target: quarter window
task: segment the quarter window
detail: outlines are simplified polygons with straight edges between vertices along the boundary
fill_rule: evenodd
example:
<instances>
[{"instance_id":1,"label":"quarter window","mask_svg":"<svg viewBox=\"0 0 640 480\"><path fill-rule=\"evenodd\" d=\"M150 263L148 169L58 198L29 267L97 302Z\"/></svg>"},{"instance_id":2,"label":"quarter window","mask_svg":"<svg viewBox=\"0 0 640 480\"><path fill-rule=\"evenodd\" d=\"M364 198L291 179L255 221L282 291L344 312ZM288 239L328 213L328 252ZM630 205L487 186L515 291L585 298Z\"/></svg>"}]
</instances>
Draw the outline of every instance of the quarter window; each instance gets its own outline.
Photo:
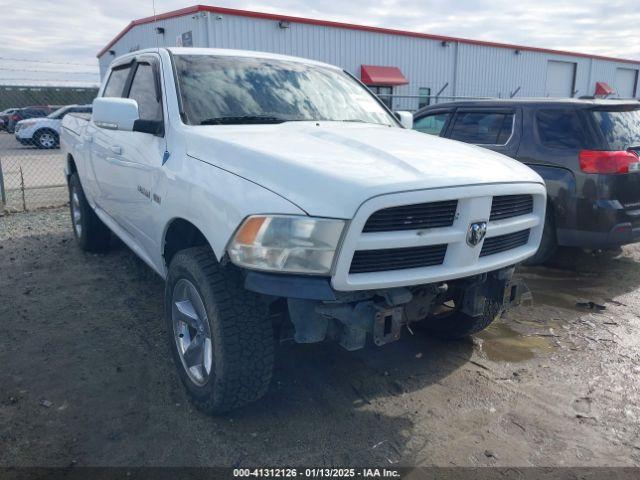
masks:
<instances>
[{"instance_id":1,"label":"quarter window","mask_svg":"<svg viewBox=\"0 0 640 480\"><path fill-rule=\"evenodd\" d=\"M451 134L452 139L480 145L502 145L506 144L511 135L513 127L513 113L483 112L461 112L456 115Z\"/></svg>"},{"instance_id":2,"label":"quarter window","mask_svg":"<svg viewBox=\"0 0 640 480\"><path fill-rule=\"evenodd\" d=\"M122 97L125 84L127 80L130 71L130 67L128 66L126 67L112 70L110 76L106 85L103 93L103 97Z\"/></svg>"},{"instance_id":3,"label":"quarter window","mask_svg":"<svg viewBox=\"0 0 640 480\"><path fill-rule=\"evenodd\" d=\"M162 120L162 106L156 93L156 86L153 68L150 64L140 63L137 68L130 90L128 97L135 100L138 104L139 116L141 120L152 121L158 121Z\"/></svg>"},{"instance_id":4,"label":"quarter window","mask_svg":"<svg viewBox=\"0 0 640 480\"><path fill-rule=\"evenodd\" d=\"M448 111L444 113L438 113L430 115L425 116L414 121L414 129L421 132L434 135L439 136L444 128L449 118L450 114Z\"/></svg>"},{"instance_id":5,"label":"quarter window","mask_svg":"<svg viewBox=\"0 0 640 480\"><path fill-rule=\"evenodd\" d=\"M587 148L587 140L583 125L580 118L575 110L551 109L543 109L537 111L536 118L537 130L541 143L547 147L561 149L574 149Z\"/></svg>"}]
</instances>

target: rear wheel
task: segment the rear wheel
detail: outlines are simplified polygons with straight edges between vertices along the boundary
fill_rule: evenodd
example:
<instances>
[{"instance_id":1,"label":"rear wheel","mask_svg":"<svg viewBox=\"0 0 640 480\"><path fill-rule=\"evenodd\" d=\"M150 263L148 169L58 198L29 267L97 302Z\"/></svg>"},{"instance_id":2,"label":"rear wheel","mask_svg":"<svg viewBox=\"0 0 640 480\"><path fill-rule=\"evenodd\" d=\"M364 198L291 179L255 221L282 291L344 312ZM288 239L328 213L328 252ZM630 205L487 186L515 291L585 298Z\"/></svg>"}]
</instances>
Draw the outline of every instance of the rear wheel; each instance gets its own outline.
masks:
<instances>
[{"instance_id":1,"label":"rear wheel","mask_svg":"<svg viewBox=\"0 0 640 480\"><path fill-rule=\"evenodd\" d=\"M223 266L218 263L209 247L195 247L178 252L170 263L165 292L165 313L170 340L170 347L181 379L195 405L209 414L219 414L243 406L263 396L268 389L272 375L274 356L274 333L266 304L260 296L245 289L241 272L232 265Z\"/></svg>"},{"instance_id":2,"label":"rear wheel","mask_svg":"<svg viewBox=\"0 0 640 480\"><path fill-rule=\"evenodd\" d=\"M85 196L77 173L73 173L69 180L70 211L74 235L78 243L83 250L93 252L99 252L108 250L111 239L111 232L98 217L88 203Z\"/></svg>"},{"instance_id":3,"label":"rear wheel","mask_svg":"<svg viewBox=\"0 0 640 480\"><path fill-rule=\"evenodd\" d=\"M548 203L546 211L544 227L540 245L538 250L534 255L523 262L523 264L529 266L540 265L548 262L555 254L558 248L555 223L553 210L551 204Z\"/></svg>"},{"instance_id":4,"label":"rear wheel","mask_svg":"<svg viewBox=\"0 0 640 480\"><path fill-rule=\"evenodd\" d=\"M38 148L43 149L51 149L56 148L59 144L59 139L57 133L51 130L42 130L35 133L33 140L34 145Z\"/></svg>"}]
</instances>

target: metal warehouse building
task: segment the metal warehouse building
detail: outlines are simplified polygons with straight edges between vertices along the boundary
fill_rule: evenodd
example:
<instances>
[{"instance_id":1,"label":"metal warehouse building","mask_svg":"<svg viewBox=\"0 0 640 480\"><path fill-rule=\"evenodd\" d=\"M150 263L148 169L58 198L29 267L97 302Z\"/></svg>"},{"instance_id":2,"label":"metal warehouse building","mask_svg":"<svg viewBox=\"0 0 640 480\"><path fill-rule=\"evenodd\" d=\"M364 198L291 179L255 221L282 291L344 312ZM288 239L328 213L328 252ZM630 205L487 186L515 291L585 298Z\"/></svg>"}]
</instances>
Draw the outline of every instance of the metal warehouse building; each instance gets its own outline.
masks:
<instances>
[{"instance_id":1,"label":"metal warehouse building","mask_svg":"<svg viewBox=\"0 0 640 480\"><path fill-rule=\"evenodd\" d=\"M313 19L199 5L133 21L98 54L102 76L112 60L125 53L156 46L172 46L226 48L265 51L314 59L337 65L357 76L375 92L384 95L393 94L392 107L398 109L415 109L429 102L456 97L574 97L610 92L614 97L637 98L639 61L434 35Z\"/></svg>"}]
</instances>

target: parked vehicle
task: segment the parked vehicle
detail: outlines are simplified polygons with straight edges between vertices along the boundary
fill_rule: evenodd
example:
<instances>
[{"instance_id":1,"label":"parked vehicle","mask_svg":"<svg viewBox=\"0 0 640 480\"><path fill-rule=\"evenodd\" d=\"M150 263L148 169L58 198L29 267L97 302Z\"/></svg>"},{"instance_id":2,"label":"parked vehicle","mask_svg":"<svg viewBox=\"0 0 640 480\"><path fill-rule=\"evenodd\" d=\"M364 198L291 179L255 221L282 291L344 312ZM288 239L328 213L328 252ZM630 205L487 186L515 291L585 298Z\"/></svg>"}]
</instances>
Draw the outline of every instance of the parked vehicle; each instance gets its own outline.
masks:
<instances>
[{"instance_id":1,"label":"parked vehicle","mask_svg":"<svg viewBox=\"0 0 640 480\"><path fill-rule=\"evenodd\" d=\"M0 131L5 130L8 124L9 117L15 113L18 109L19 108L11 108L1 111L0 113Z\"/></svg>"},{"instance_id":2,"label":"parked vehicle","mask_svg":"<svg viewBox=\"0 0 640 480\"><path fill-rule=\"evenodd\" d=\"M18 109L12 114L8 118L6 128L7 132L14 133L16 124L20 121L26 119L34 118L45 117L51 113L51 108L47 106L37 106L33 107L27 107Z\"/></svg>"},{"instance_id":3,"label":"parked vehicle","mask_svg":"<svg viewBox=\"0 0 640 480\"><path fill-rule=\"evenodd\" d=\"M61 145L66 158L73 230L81 248L92 252L107 249L112 231L166 281L165 312L171 347L180 377L197 406L213 414L240 406L262 396L270 383L274 354L274 338L290 327L296 342L308 343L334 339L349 351L363 347L368 338L378 345L399 339L402 328L419 322L430 332L448 338L460 338L484 329L508 307L518 303L525 287L513 279L514 265L534 254L540 241L546 198L543 180L529 168L502 155L476 147L427 136L411 130L412 114L399 111L397 119L366 87L339 68L309 60L256 52L185 48L143 50L115 60L95 101L91 121L70 114L63 119Z\"/></svg>"},{"instance_id":4,"label":"parked vehicle","mask_svg":"<svg viewBox=\"0 0 640 480\"><path fill-rule=\"evenodd\" d=\"M640 167L638 153L640 149L640 106L637 101L551 99L466 101L430 106L416 112L414 128L419 131L478 145L509 156L528 165L543 177L547 185L548 199L545 227L540 249L528 262L533 264L547 262L559 246L599 249L615 247L640 240Z\"/></svg>"},{"instance_id":5,"label":"parked vehicle","mask_svg":"<svg viewBox=\"0 0 640 480\"><path fill-rule=\"evenodd\" d=\"M64 116L70 113L91 113L92 108L91 105L70 105L59 108L45 117L33 118L26 120L22 120L17 123L15 129L15 138L24 145L33 145L41 149L51 149L59 147L59 139L61 123Z\"/></svg>"}]
</instances>

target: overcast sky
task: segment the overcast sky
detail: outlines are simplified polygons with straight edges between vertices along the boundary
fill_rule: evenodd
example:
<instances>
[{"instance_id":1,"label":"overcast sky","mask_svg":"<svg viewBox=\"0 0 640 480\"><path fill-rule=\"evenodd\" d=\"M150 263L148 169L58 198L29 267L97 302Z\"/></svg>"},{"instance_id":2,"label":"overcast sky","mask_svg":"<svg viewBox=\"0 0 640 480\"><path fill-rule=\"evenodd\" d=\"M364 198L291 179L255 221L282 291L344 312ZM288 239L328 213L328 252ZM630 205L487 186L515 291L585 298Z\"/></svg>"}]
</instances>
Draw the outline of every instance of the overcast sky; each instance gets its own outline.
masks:
<instances>
[{"instance_id":1,"label":"overcast sky","mask_svg":"<svg viewBox=\"0 0 640 480\"><path fill-rule=\"evenodd\" d=\"M333 1L303 0L239 1L219 0L209 3L202 0L156 0L156 12L160 13L201 3L228 7L325 19L438 34L636 59L640 59L640 43L637 31L640 20L638 0L608 0L604 1L572 0L565 1L539 0L376 0L349 0ZM98 77L96 53L133 19L153 15L152 0L0 0L0 84L10 79L24 83L32 79L48 79L64 81L96 81Z\"/></svg>"}]
</instances>

